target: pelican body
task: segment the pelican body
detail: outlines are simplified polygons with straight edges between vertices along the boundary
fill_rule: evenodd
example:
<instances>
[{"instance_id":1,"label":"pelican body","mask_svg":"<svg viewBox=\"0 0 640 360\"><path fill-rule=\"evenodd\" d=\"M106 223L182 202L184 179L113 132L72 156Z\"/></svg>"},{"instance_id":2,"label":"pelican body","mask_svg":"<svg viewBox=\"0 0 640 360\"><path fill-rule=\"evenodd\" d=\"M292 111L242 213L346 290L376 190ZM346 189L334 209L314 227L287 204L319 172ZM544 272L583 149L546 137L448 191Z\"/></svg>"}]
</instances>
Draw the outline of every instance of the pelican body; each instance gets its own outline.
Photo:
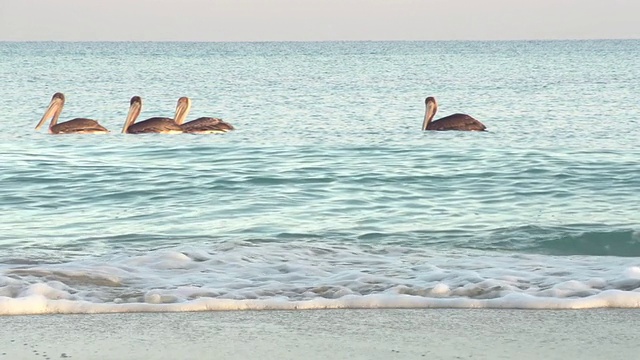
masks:
<instances>
[{"instance_id":1,"label":"pelican body","mask_svg":"<svg viewBox=\"0 0 640 360\"><path fill-rule=\"evenodd\" d=\"M470 131L486 131L486 126L479 121L466 114L457 113L432 121L432 120L436 113L438 108L437 103L434 97L426 97L425 102L426 108L424 120L422 126L422 131L429 130L442 131L447 130Z\"/></svg>"},{"instance_id":2,"label":"pelican body","mask_svg":"<svg viewBox=\"0 0 640 360\"><path fill-rule=\"evenodd\" d=\"M206 117L201 117L194 120L184 123L176 121L180 125L184 133L199 134L205 134L224 133L235 129L232 125L218 118ZM182 97L179 101L181 100L187 102L189 110L191 106L191 100L187 97Z\"/></svg>"},{"instance_id":3,"label":"pelican body","mask_svg":"<svg viewBox=\"0 0 640 360\"><path fill-rule=\"evenodd\" d=\"M35 128L36 130L40 129L47 119L52 118L49 127L49 133L54 134L92 134L109 133L109 130L102 126L95 120L84 118L76 118L68 121L62 122L58 124L58 120L65 103L65 96L60 92L54 94L45 113Z\"/></svg>"},{"instance_id":4,"label":"pelican body","mask_svg":"<svg viewBox=\"0 0 640 360\"><path fill-rule=\"evenodd\" d=\"M201 134L224 133L235 129L232 125L218 118L204 117L199 118L180 125L185 133Z\"/></svg>"},{"instance_id":5,"label":"pelican body","mask_svg":"<svg viewBox=\"0 0 640 360\"><path fill-rule=\"evenodd\" d=\"M146 133L159 133L170 134L183 133L182 129L177 123L177 121L183 121L189 110L188 103L179 100L177 105L174 118L160 117L154 117L139 122L135 122L142 109L142 99L138 96L133 96L130 101L130 108L121 133L137 134Z\"/></svg>"}]
</instances>

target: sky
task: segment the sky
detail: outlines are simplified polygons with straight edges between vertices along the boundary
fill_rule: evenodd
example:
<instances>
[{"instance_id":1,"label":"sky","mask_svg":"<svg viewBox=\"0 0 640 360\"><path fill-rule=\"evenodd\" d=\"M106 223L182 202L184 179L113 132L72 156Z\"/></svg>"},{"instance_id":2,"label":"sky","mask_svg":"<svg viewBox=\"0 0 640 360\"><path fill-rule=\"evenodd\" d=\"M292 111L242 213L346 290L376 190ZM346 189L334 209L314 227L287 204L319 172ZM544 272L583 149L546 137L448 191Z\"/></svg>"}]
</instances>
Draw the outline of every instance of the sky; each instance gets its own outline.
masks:
<instances>
[{"instance_id":1,"label":"sky","mask_svg":"<svg viewBox=\"0 0 640 360\"><path fill-rule=\"evenodd\" d=\"M0 41L320 41L343 40L520 40L573 39L640 39L640 0L0 0Z\"/></svg>"}]
</instances>

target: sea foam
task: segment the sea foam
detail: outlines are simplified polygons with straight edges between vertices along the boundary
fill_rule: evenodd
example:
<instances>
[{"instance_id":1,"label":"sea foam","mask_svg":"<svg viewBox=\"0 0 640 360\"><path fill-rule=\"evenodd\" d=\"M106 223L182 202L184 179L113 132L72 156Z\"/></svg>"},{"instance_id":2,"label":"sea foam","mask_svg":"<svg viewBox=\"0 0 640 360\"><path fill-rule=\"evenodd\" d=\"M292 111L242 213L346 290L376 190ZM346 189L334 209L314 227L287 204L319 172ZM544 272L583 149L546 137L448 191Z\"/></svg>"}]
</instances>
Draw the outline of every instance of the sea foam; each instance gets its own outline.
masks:
<instances>
[{"instance_id":1,"label":"sea foam","mask_svg":"<svg viewBox=\"0 0 640 360\"><path fill-rule=\"evenodd\" d=\"M240 242L233 244L219 244L213 247L177 247L117 256L91 257L62 263L31 265L3 265L0 274L0 314L91 313L115 312L318 309L442 308L578 309L615 307L630 308L640 307L640 269L631 258L609 258L607 267L602 267L602 260L594 257L549 257L538 255L489 254L471 251L434 254L434 250L416 249L399 251L397 246L360 247L356 246L277 243L248 244Z\"/></svg>"}]
</instances>

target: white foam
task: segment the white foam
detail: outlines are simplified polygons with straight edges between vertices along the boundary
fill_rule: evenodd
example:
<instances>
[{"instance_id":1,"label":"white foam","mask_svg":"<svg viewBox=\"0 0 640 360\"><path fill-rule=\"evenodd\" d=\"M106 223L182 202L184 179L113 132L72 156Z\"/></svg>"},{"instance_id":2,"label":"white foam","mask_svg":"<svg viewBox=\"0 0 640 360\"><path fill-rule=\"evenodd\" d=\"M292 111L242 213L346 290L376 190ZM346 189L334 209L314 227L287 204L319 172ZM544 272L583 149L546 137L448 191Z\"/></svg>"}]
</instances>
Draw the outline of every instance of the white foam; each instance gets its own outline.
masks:
<instances>
[{"instance_id":1,"label":"white foam","mask_svg":"<svg viewBox=\"0 0 640 360\"><path fill-rule=\"evenodd\" d=\"M624 273L624 276L631 279L640 279L640 267L636 266L634 266L626 269Z\"/></svg>"},{"instance_id":2,"label":"white foam","mask_svg":"<svg viewBox=\"0 0 640 360\"><path fill-rule=\"evenodd\" d=\"M444 298L427 298L418 296L381 294L360 296L354 295L346 295L336 299L317 298L312 300L292 301L280 298L266 299L246 299L242 300L205 298L179 303L163 303L160 296L154 298L151 303L92 303L87 301L53 300L41 295L32 295L16 298L0 297L0 315L70 313L105 313L150 312L211 311L240 310L296 310L319 309L374 309L397 308L454 308L523 309L581 309L604 308L640 308L640 293L617 290L608 290L593 296L582 298L549 298L533 296L525 294L511 294L495 299Z\"/></svg>"},{"instance_id":3,"label":"white foam","mask_svg":"<svg viewBox=\"0 0 640 360\"><path fill-rule=\"evenodd\" d=\"M19 297L41 296L47 299L57 300L58 299L71 299L71 294L67 290L68 288L63 284L59 282L49 282L45 283L40 283L32 284L23 289L18 296Z\"/></svg>"},{"instance_id":4,"label":"white foam","mask_svg":"<svg viewBox=\"0 0 640 360\"><path fill-rule=\"evenodd\" d=\"M427 250L389 251L374 248L367 251L342 245L320 249L317 245L259 244L226 243L213 248L173 248L115 257L90 257L58 264L22 265L0 265L0 314L89 313L103 312L176 311L350 308L507 308L530 309L572 309L610 307L640 307L640 268L634 258L520 256L516 259L509 255L477 253L437 254Z\"/></svg>"},{"instance_id":5,"label":"white foam","mask_svg":"<svg viewBox=\"0 0 640 360\"><path fill-rule=\"evenodd\" d=\"M444 296L448 295L451 291L451 290L448 285L442 283L438 283L432 288L431 293L435 296Z\"/></svg>"}]
</instances>

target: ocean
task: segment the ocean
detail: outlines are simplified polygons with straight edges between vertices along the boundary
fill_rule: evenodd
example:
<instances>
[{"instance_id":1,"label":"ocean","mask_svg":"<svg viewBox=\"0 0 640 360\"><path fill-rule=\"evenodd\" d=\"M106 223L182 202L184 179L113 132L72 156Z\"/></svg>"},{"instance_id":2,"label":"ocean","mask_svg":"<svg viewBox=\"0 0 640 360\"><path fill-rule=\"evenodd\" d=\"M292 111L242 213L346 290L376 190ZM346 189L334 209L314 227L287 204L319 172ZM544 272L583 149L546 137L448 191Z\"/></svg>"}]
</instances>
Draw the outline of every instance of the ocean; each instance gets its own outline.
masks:
<instances>
[{"instance_id":1,"label":"ocean","mask_svg":"<svg viewBox=\"0 0 640 360\"><path fill-rule=\"evenodd\" d=\"M590 41L430 42L104 43L0 42L0 227L0 315L18 314L350 308L489 308L532 309L640 308L640 109L637 90L640 83L640 41ZM193 103L188 120L203 116L221 117L237 128L223 135L120 135L131 96L140 95L144 102L141 118L172 116L178 97L189 96ZM51 135L33 130L55 91L67 96L61 122L76 117L95 118L112 133L104 135ZM488 132L421 132L426 96L435 96L440 106L436 118L458 112L467 113L486 124Z\"/></svg>"}]
</instances>

